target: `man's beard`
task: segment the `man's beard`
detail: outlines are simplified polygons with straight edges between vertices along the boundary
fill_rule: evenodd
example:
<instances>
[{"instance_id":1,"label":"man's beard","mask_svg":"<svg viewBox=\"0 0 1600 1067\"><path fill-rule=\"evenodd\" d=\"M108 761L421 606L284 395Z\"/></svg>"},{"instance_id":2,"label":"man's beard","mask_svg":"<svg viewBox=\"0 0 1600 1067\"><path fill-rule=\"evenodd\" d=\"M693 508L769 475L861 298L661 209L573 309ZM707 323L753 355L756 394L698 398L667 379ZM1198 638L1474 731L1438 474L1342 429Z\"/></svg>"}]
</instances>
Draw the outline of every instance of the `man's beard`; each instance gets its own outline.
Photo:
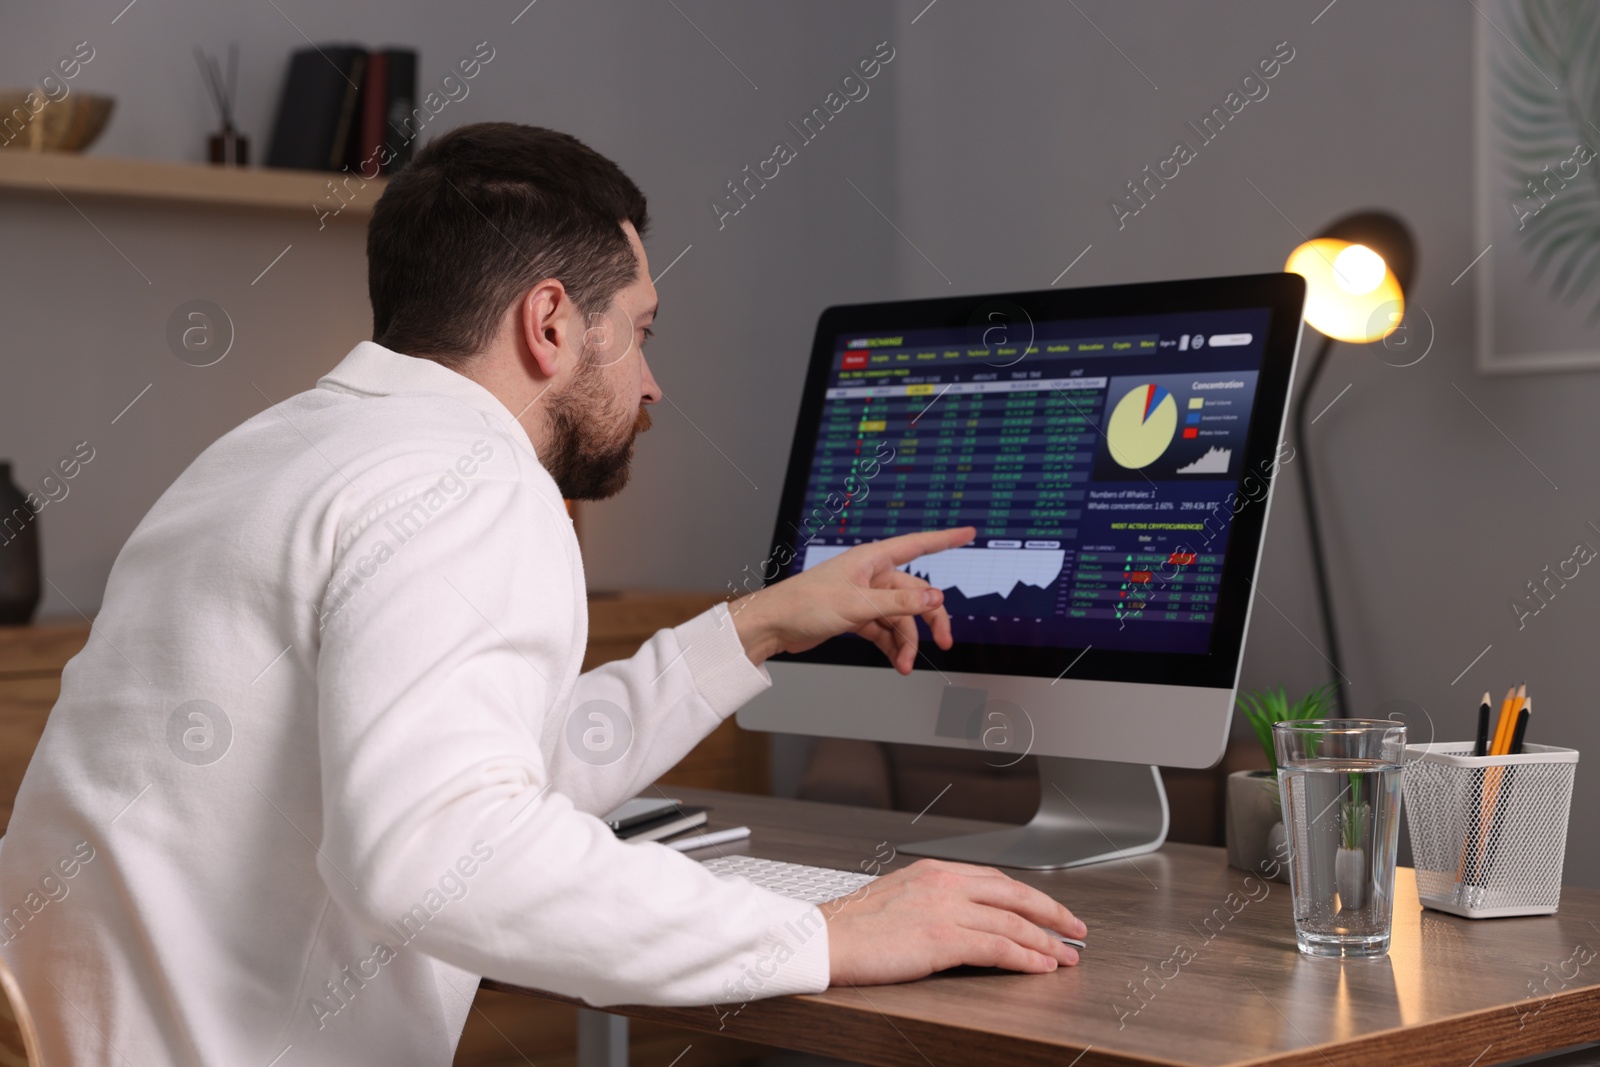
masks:
<instances>
[{"instance_id":1,"label":"man's beard","mask_svg":"<svg viewBox=\"0 0 1600 1067\"><path fill-rule=\"evenodd\" d=\"M634 422L619 433L608 428L617 424L617 413L606 397L604 375L587 363L564 392L550 401L549 421L550 441L541 461L567 500L603 500L620 492L628 482L636 435L651 428L651 417L641 404Z\"/></svg>"}]
</instances>

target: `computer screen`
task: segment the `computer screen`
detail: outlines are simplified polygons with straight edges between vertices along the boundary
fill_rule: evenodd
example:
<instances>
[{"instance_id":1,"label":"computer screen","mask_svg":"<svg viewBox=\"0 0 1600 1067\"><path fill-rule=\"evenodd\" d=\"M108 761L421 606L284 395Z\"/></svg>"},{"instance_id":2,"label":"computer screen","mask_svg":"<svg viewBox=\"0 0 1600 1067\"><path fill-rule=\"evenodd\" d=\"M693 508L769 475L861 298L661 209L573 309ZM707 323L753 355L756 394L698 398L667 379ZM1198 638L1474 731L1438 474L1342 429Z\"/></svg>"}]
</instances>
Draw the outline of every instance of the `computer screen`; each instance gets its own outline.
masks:
<instances>
[{"instance_id":1,"label":"computer screen","mask_svg":"<svg viewBox=\"0 0 1600 1067\"><path fill-rule=\"evenodd\" d=\"M970 525L978 530L971 545L916 559L906 569L944 590L957 644L946 653L925 640L919 667L1053 678L1070 664L1074 678L1232 686L1254 570L1267 489L1284 454L1278 449L1287 385L1300 308L1279 275L1082 291L831 309L821 318L774 545L781 575L798 573L858 544L915 531ZM865 640L848 635L791 659L802 662L868 665L883 660Z\"/></svg>"}]
</instances>

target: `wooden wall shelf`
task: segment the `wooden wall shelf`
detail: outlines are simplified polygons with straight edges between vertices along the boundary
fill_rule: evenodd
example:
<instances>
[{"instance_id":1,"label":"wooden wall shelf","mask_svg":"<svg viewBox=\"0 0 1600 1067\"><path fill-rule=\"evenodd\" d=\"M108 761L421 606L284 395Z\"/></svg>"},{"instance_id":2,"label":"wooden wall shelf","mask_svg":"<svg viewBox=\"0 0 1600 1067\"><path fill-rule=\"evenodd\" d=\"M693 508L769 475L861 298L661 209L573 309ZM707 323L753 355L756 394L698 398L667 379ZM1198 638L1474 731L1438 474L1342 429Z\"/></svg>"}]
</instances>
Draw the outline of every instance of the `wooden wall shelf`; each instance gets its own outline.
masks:
<instances>
[{"instance_id":1,"label":"wooden wall shelf","mask_svg":"<svg viewBox=\"0 0 1600 1067\"><path fill-rule=\"evenodd\" d=\"M80 195L115 199L295 211L320 219L314 204L327 213L326 222L365 222L386 184L384 177L366 181L364 188L358 176L260 167L226 168L202 164L165 162L10 149L0 151L0 189L49 194ZM343 202L332 190L346 180L349 190L342 190Z\"/></svg>"}]
</instances>

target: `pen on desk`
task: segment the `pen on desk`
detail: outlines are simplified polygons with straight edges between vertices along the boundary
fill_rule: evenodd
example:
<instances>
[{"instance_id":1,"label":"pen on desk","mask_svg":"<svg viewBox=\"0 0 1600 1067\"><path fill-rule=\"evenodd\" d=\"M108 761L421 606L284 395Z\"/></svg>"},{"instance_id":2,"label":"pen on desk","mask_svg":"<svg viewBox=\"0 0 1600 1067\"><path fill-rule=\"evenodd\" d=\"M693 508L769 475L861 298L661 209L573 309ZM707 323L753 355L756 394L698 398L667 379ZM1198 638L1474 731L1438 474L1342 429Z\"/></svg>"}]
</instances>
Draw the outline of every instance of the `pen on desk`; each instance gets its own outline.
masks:
<instances>
[{"instance_id":1,"label":"pen on desk","mask_svg":"<svg viewBox=\"0 0 1600 1067\"><path fill-rule=\"evenodd\" d=\"M685 838L661 842L668 847L680 851L686 851L709 847L747 838L751 835L751 829L747 826L740 826Z\"/></svg>"}]
</instances>

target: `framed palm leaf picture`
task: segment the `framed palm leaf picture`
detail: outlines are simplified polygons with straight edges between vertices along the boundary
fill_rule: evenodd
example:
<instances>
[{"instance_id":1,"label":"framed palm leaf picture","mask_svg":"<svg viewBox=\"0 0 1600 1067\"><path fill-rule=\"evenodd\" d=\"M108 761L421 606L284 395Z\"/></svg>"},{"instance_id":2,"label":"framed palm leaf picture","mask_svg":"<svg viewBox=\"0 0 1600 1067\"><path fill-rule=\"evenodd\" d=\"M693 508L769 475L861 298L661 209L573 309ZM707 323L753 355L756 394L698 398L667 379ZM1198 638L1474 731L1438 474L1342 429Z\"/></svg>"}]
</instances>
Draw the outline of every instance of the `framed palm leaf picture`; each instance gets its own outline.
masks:
<instances>
[{"instance_id":1,"label":"framed palm leaf picture","mask_svg":"<svg viewBox=\"0 0 1600 1067\"><path fill-rule=\"evenodd\" d=\"M1501 373L1600 369L1600 4L1591 0L1478 0L1483 17L1476 19L1476 180L1478 249L1490 249L1477 264L1478 364L1482 371Z\"/></svg>"}]
</instances>

